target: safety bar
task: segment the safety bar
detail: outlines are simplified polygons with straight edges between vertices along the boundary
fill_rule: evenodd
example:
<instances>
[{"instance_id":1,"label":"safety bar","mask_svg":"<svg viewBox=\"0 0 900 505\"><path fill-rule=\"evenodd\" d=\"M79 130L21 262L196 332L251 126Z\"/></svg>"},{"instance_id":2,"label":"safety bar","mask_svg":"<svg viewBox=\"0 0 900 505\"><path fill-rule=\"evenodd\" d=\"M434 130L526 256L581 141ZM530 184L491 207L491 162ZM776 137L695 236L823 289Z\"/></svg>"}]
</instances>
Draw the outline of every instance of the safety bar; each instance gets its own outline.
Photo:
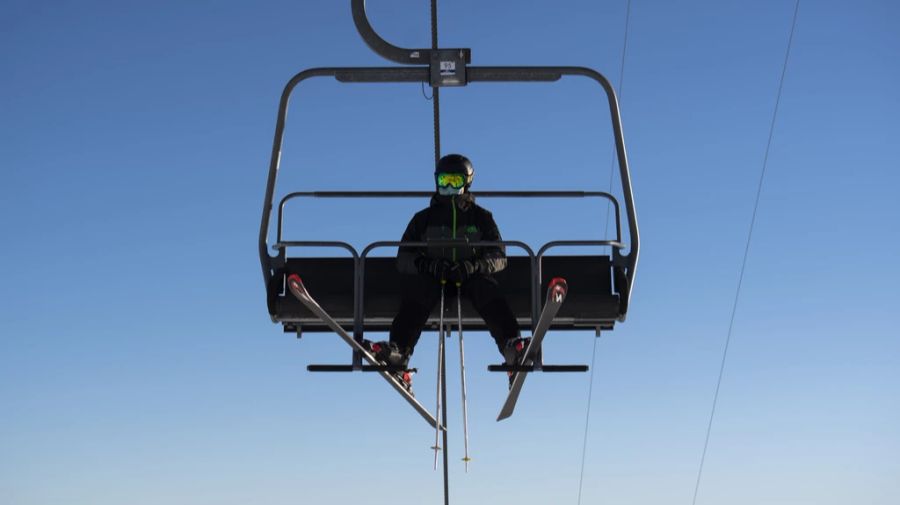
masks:
<instances>
[{"instance_id":1,"label":"safety bar","mask_svg":"<svg viewBox=\"0 0 900 505\"><path fill-rule=\"evenodd\" d=\"M546 251L554 247L565 246L609 246L615 249L619 249L624 248L624 244L618 241L604 240L560 240L549 242L540 248L536 256L538 261L540 261Z\"/></svg>"},{"instance_id":2,"label":"safety bar","mask_svg":"<svg viewBox=\"0 0 900 505\"><path fill-rule=\"evenodd\" d=\"M287 247L331 247L342 248L348 250L356 261L359 261L359 255L355 248L349 243L341 241L286 241L284 242L280 241L271 247L275 250L281 250Z\"/></svg>"},{"instance_id":3,"label":"safety bar","mask_svg":"<svg viewBox=\"0 0 900 505\"><path fill-rule=\"evenodd\" d=\"M278 207L276 241L282 242L284 211L287 201L298 198L405 198L413 197L424 198L432 196L435 192L421 191L309 191L305 192L293 192L286 195L281 199ZM471 193L476 197L499 198L576 198L597 197L604 198L613 204L614 209L616 228L616 242L622 242L621 232L620 209L619 203L615 196L607 192L597 191L480 191Z\"/></svg>"}]
</instances>

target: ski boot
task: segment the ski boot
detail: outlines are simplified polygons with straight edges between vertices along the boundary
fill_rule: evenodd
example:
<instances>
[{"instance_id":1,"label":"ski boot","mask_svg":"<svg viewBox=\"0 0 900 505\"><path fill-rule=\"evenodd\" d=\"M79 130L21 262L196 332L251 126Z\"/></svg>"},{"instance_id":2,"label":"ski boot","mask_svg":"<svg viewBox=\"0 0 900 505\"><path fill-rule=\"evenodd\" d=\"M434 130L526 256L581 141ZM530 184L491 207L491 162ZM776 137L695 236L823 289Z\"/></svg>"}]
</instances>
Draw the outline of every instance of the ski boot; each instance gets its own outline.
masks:
<instances>
[{"instance_id":1,"label":"ski boot","mask_svg":"<svg viewBox=\"0 0 900 505\"><path fill-rule=\"evenodd\" d=\"M390 368L389 372L410 394L414 396L412 388L412 376L417 370L408 368L408 364L411 354L410 348L401 348L395 343L387 341L372 342L364 339L362 345L383 365Z\"/></svg>"},{"instance_id":2,"label":"ski boot","mask_svg":"<svg viewBox=\"0 0 900 505\"><path fill-rule=\"evenodd\" d=\"M503 355L507 366L527 365L531 364L530 359L528 363L523 363L522 359L527 349L531 339L530 337L519 337L507 341L503 351ZM516 372L508 371L509 388L511 389Z\"/></svg>"}]
</instances>

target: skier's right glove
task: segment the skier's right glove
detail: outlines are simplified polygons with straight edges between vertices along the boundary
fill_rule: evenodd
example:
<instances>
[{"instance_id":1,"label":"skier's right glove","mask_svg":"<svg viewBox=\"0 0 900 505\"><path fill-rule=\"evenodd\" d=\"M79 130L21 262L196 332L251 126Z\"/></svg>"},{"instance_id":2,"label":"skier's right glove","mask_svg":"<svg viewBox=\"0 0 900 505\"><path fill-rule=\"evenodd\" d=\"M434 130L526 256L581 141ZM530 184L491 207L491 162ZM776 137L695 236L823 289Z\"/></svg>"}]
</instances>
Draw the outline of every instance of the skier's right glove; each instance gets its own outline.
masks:
<instances>
[{"instance_id":1,"label":"skier's right glove","mask_svg":"<svg viewBox=\"0 0 900 505\"><path fill-rule=\"evenodd\" d=\"M429 276L439 280L445 280L452 264L449 260L442 258L430 258L426 256L418 256L414 262L417 269L420 274Z\"/></svg>"}]
</instances>

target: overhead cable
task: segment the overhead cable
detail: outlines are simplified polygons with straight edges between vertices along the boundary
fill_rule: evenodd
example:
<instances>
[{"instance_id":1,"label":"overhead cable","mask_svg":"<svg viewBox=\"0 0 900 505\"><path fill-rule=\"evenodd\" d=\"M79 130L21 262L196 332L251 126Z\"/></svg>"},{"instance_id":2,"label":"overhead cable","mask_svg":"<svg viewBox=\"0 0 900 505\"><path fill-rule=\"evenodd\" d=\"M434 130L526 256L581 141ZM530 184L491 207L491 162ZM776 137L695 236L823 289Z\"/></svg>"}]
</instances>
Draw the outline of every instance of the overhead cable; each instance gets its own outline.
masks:
<instances>
[{"instance_id":1,"label":"overhead cable","mask_svg":"<svg viewBox=\"0 0 900 505\"><path fill-rule=\"evenodd\" d=\"M728 328L707 428L693 496L692 505L696 505L700 485L721 386L727 361L728 350L732 335L734 323L751 244L768 162L778 112L795 29L800 4L800 0L796 0L786 49L767 141L764 157L757 187L754 205L742 260Z\"/></svg>"}]
</instances>

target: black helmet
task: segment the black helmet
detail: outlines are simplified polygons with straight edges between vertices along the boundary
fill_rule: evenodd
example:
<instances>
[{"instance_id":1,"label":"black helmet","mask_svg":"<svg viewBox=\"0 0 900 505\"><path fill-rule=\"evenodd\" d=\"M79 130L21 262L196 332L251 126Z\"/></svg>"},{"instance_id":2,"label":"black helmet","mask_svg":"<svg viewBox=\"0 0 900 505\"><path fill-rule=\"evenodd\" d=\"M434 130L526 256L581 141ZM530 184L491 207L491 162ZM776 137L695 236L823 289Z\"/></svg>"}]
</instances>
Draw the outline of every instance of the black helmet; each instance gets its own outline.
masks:
<instances>
[{"instance_id":1,"label":"black helmet","mask_svg":"<svg viewBox=\"0 0 900 505\"><path fill-rule=\"evenodd\" d=\"M464 176L465 180L465 189L468 190L472 183L474 176L474 169L470 160L464 156L457 154L449 154L442 157L438 162L435 169L435 179L437 185L437 175L443 173L460 174Z\"/></svg>"}]
</instances>

